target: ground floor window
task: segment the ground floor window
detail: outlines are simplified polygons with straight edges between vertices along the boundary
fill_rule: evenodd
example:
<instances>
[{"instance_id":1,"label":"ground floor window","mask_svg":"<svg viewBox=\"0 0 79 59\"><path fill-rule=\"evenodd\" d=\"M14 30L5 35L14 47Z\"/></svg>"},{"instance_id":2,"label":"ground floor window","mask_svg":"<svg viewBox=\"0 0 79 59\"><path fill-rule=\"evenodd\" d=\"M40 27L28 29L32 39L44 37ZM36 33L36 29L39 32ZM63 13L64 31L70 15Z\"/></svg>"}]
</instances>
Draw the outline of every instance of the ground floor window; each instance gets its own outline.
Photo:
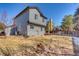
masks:
<instances>
[{"instance_id":1,"label":"ground floor window","mask_svg":"<svg viewBox=\"0 0 79 59\"><path fill-rule=\"evenodd\" d=\"M30 29L34 29L34 26L32 25L30 25Z\"/></svg>"},{"instance_id":2,"label":"ground floor window","mask_svg":"<svg viewBox=\"0 0 79 59\"><path fill-rule=\"evenodd\" d=\"M43 31L43 27L41 27L41 31Z\"/></svg>"}]
</instances>

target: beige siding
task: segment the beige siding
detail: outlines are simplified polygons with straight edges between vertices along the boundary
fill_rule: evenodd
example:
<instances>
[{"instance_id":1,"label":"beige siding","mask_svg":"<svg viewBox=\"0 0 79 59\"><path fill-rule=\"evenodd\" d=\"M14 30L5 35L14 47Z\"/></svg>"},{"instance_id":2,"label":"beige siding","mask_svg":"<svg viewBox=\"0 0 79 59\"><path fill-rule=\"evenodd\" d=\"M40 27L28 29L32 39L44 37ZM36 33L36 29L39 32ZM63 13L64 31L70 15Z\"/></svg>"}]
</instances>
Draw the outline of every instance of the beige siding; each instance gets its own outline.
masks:
<instances>
[{"instance_id":1,"label":"beige siding","mask_svg":"<svg viewBox=\"0 0 79 59\"><path fill-rule=\"evenodd\" d=\"M39 10L33 9L29 9L29 12L27 13L25 13L16 18L15 21L17 27L19 31L22 35L26 35L30 36L35 35L43 35L45 32L45 27L39 26L38 25L28 24L28 20L29 21L35 24L38 24L46 26L46 21L47 20L43 19L43 17L39 15L41 14L37 11ZM31 29L30 26L31 25L35 26L34 27L34 29ZM37 19L35 19L35 13L37 15ZM41 32L41 27L42 27L42 31ZM42 21L44 20L44 22Z\"/></svg>"},{"instance_id":2,"label":"beige siding","mask_svg":"<svg viewBox=\"0 0 79 59\"><path fill-rule=\"evenodd\" d=\"M46 21L41 15L40 17L40 12L39 14L38 10L34 9L30 9L29 12L29 21L33 23L42 25L46 26ZM30 29L30 23L27 27L27 32L29 33L27 33L29 36L34 35L41 35L45 34L45 27L39 26L35 25L33 25L34 27L34 29ZM35 19L35 15L37 15L37 19ZM41 27L44 29L41 31ZM44 19L44 23L43 21Z\"/></svg>"},{"instance_id":3,"label":"beige siding","mask_svg":"<svg viewBox=\"0 0 79 59\"><path fill-rule=\"evenodd\" d=\"M46 25L46 23L45 19L41 16L40 17L40 12L39 14L38 10L34 9L30 9L29 12L29 21L34 23L37 24ZM36 14L38 19L35 19L35 16ZM44 19L44 23L43 21Z\"/></svg>"},{"instance_id":4,"label":"beige siding","mask_svg":"<svg viewBox=\"0 0 79 59\"><path fill-rule=\"evenodd\" d=\"M30 28L30 24L28 25L27 26L27 34L28 36L37 35L43 35L45 33L45 29L46 28L42 27L42 32L41 30L41 26L32 25L35 27L32 29Z\"/></svg>"}]
</instances>

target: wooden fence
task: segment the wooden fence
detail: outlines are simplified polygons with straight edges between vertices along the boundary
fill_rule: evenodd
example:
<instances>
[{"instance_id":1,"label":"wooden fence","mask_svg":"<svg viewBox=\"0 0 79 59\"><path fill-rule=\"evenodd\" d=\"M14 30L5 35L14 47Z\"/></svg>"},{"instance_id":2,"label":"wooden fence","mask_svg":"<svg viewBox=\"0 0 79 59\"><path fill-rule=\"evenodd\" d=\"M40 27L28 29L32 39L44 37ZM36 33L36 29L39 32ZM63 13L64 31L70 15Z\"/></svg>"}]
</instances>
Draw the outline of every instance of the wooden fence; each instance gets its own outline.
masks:
<instances>
[{"instance_id":1,"label":"wooden fence","mask_svg":"<svg viewBox=\"0 0 79 59\"><path fill-rule=\"evenodd\" d=\"M66 33L68 32L59 31L58 32L46 33L44 34L47 35L56 35L67 36L79 37L79 32L75 31L71 32Z\"/></svg>"}]
</instances>

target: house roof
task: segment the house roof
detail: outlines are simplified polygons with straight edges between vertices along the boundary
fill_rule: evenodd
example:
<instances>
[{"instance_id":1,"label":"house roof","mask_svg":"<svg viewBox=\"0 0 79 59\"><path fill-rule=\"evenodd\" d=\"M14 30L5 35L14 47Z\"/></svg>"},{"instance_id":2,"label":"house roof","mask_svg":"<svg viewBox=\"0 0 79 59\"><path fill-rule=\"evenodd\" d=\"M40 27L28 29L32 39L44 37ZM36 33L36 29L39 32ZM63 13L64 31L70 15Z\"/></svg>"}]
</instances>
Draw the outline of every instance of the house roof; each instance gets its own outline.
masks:
<instances>
[{"instance_id":1,"label":"house roof","mask_svg":"<svg viewBox=\"0 0 79 59\"><path fill-rule=\"evenodd\" d=\"M13 18L15 19L19 16L25 12L29 11L29 9L37 9L41 16L45 18L46 19L48 18L46 17L45 17L37 7L28 7L30 6L27 7L16 16Z\"/></svg>"}]
</instances>

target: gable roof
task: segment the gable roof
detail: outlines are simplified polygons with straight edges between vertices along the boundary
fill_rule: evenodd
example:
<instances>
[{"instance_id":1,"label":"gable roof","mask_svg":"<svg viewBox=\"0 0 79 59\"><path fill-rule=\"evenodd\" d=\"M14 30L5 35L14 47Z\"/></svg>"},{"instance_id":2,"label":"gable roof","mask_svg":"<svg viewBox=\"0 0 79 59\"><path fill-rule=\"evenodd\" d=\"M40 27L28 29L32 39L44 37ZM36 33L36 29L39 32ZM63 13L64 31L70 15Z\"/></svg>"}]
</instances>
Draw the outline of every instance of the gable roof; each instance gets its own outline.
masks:
<instances>
[{"instance_id":1,"label":"gable roof","mask_svg":"<svg viewBox=\"0 0 79 59\"><path fill-rule=\"evenodd\" d=\"M46 19L48 18L46 17L45 17L37 7L28 7L30 6L27 7L16 16L13 18L15 19L19 16L25 12L29 11L29 9L37 9L41 16L45 18Z\"/></svg>"}]
</instances>

